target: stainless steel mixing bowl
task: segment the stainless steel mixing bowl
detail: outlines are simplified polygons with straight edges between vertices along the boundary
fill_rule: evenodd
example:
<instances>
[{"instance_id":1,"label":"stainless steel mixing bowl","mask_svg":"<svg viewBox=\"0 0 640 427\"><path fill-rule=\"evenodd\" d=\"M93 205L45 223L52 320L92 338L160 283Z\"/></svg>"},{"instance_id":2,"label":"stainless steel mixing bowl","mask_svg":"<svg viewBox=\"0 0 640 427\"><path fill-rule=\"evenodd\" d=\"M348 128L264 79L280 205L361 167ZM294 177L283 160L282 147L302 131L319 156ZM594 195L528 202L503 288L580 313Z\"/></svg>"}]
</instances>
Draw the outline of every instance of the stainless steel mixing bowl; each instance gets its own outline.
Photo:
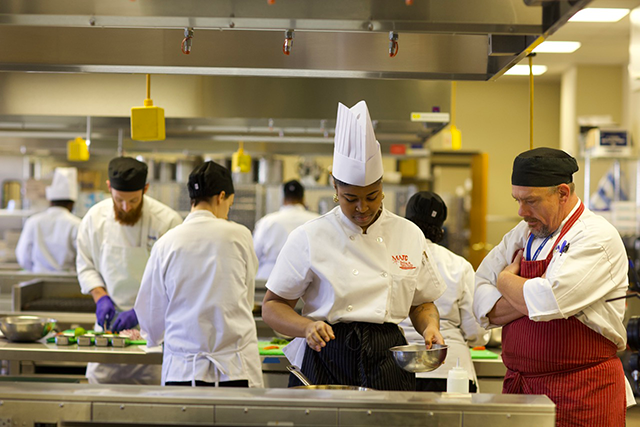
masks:
<instances>
[{"instance_id":1,"label":"stainless steel mixing bowl","mask_svg":"<svg viewBox=\"0 0 640 427\"><path fill-rule=\"evenodd\" d=\"M393 354L395 362L403 369L410 372L428 372L434 370L443 364L447 354L448 346L437 344L433 344L431 349L427 349L425 345L417 345L408 345L392 347L390 350Z\"/></svg>"},{"instance_id":2,"label":"stainless steel mixing bowl","mask_svg":"<svg viewBox=\"0 0 640 427\"><path fill-rule=\"evenodd\" d=\"M31 342L36 341L44 337L55 327L56 321L55 319L34 316L20 315L18 316L9 316L0 318L0 330L9 341L22 342Z\"/></svg>"}]
</instances>

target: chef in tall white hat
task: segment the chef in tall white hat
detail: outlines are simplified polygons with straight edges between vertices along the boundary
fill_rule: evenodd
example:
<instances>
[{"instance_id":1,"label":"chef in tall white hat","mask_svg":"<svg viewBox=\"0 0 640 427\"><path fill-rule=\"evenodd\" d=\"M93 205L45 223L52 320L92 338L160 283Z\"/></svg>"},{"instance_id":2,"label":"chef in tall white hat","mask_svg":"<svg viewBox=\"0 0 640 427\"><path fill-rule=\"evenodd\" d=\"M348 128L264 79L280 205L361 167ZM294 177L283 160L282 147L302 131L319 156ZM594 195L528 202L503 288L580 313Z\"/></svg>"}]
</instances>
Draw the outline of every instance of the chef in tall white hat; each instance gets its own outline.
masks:
<instances>
[{"instance_id":1,"label":"chef in tall white hat","mask_svg":"<svg viewBox=\"0 0 640 427\"><path fill-rule=\"evenodd\" d=\"M350 109L339 103L335 139L333 171L336 207L328 213L301 226L291 233L277 260L268 282L262 312L264 320L276 331L297 338L284 349L287 356L315 384L337 384L368 387L380 390L415 390L415 376L399 368L393 360L389 348L407 343L397 324L409 315L417 331L424 337L426 344L444 343L439 331L439 316L433 301L443 293L446 287L436 268L420 229L413 223L386 210L382 203L384 197L382 182L383 169L380 146L376 139L366 103L362 101ZM304 303L301 316L293 309L300 298ZM301 385L292 375L289 386Z\"/></svg>"},{"instance_id":2,"label":"chef in tall white hat","mask_svg":"<svg viewBox=\"0 0 640 427\"><path fill-rule=\"evenodd\" d=\"M81 220L71 213L78 194L77 169L73 167L55 168L51 186L46 187L46 197L51 206L45 211L36 214L27 219L21 234L16 250L16 257L21 267L26 270L34 272L54 272L75 271L76 247L76 240L78 228Z\"/></svg>"}]
</instances>

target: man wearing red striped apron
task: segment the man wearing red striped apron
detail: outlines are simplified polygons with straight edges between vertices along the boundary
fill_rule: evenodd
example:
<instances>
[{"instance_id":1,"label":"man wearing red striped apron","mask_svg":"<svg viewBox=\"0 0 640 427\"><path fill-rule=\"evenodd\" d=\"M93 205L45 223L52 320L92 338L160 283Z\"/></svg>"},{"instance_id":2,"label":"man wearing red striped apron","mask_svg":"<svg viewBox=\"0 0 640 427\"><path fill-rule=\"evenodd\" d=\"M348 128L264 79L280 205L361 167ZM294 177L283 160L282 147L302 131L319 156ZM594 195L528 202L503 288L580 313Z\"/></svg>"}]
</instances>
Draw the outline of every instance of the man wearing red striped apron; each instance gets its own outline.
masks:
<instances>
[{"instance_id":1,"label":"man wearing red striped apron","mask_svg":"<svg viewBox=\"0 0 640 427\"><path fill-rule=\"evenodd\" d=\"M623 301L605 302L611 298L624 295L628 286L626 252L618 232L606 220L586 209L576 194L572 176L578 169L577 161L562 150L539 148L521 153L514 161L512 177L512 196L518 204L518 213L523 219L487 256L477 270L474 312L483 327L502 326L502 357L507 369L503 387L503 393L546 394L556 405L556 426L625 426L626 406L636 403L616 351L626 349L626 333L623 323L625 305Z\"/></svg>"}]
</instances>

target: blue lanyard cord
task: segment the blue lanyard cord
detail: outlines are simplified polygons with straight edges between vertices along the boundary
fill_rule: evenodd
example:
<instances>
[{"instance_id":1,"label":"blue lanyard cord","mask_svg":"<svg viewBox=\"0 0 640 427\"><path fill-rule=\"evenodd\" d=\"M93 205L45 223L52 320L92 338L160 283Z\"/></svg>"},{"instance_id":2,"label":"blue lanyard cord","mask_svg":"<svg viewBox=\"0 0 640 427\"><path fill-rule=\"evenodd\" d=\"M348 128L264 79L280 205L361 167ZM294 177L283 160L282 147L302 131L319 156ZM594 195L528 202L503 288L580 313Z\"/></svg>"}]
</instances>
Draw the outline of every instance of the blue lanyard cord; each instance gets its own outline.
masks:
<instances>
[{"instance_id":1,"label":"blue lanyard cord","mask_svg":"<svg viewBox=\"0 0 640 427\"><path fill-rule=\"evenodd\" d=\"M530 234L527 244L527 248L526 257L528 261L535 261L540 253L542 249L550 238L552 237L552 234L546 237L545 239L540 246L539 246L534 255L532 259L531 254L531 247L534 239L534 235Z\"/></svg>"}]
</instances>

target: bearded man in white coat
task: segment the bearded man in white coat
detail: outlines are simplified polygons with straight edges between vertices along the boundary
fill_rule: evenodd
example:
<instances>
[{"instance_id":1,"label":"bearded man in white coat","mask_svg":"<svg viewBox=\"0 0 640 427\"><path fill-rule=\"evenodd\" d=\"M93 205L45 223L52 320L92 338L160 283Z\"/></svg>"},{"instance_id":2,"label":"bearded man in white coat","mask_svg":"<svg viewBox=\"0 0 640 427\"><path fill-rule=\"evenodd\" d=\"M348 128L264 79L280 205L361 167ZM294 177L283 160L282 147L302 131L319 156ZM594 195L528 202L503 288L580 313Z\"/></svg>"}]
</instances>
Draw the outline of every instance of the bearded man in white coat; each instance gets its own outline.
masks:
<instances>
[{"instance_id":1,"label":"bearded man in white coat","mask_svg":"<svg viewBox=\"0 0 640 427\"><path fill-rule=\"evenodd\" d=\"M165 205L145 195L148 189L146 164L129 157L117 157L109 163L109 178L107 185L112 197L93 206L83 218L78 235L78 250L77 263L78 279L83 293L91 294L96 304L96 330L111 330L115 332L136 327L139 323L133 308L143 274L152 246L164 233L183 222L179 214ZM101 364L89 363L86 374L90 383L115 383L160 384L160 367L150 365Z\"/></svg>"},{"instance_id":2,"label":"bearded man in white coat","mask_svg":"<svg viewBox=\"0 0 640 427\"><path fill-rule=\"evenodd\" d=\"M162 385L188 386L263 387L255 321L252 312L254 301L254 280L257 269L257 260L253 247L250 231L246 227L227 220L229 209L234 199L234 189L230 171L222 166L210 161L199 166L190 174L188 186L192 209L183 224L170 231L158 241L152 250L135 306L141 326L142 334L150 345L164 344Z\"/></svg>"},{"instance_id":3,"label":"bearded man in white coat","mask_svg":"<svg viewBox=\"0 0 640 427\"><path fill-rule=\"evenodd\" d=\"M284 245L290 233L299 226L319 216L318 214L307 210L304 204L304 187L296 180L290 180L283 185L283 204L279 210L263 217L256 223L253 235L255 250L259 263L257 279L267 280Z\"/></svg>"},{"instance_id":4,"label":"bearded man in white coat","mask_svg":"<svg viewBox=\"0 0 640 427\"><path fill-rule=\"evenodd\" d=\"M77 252L76 245L77 234L81 219L71 213L78 195L77 174L77 168L56 168L51 186L46 187L46 197L50 202L50 206L46 211L38 213L28 218L21 233L16 250L16 257L21 267L26 270L37 273L66 272L75 271L75 261Z\"/></svg>"}]
</instances>

